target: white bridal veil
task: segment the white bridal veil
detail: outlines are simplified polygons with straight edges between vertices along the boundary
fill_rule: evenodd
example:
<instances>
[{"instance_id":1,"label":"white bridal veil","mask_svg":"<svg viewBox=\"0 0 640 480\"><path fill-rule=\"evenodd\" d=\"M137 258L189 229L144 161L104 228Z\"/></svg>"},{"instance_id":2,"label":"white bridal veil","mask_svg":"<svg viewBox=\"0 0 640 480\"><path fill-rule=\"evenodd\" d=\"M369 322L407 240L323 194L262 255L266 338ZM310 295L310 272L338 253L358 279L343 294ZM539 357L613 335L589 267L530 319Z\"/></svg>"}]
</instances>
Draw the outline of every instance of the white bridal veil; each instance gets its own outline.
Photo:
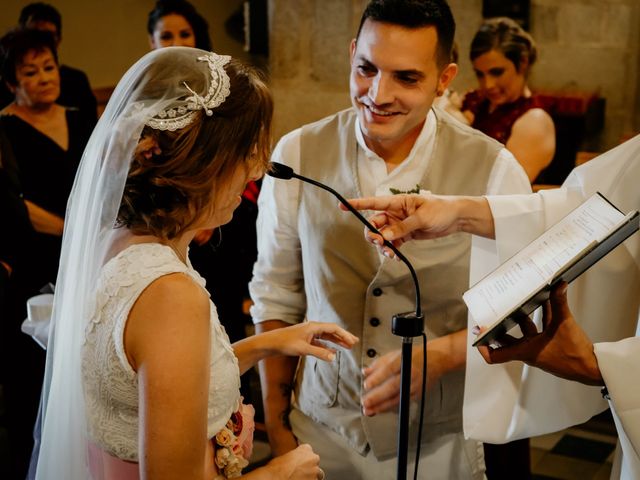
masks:
<instances>
[{"instance_id":1,"label":"white bridal veil","mask_svg":"<svg viewBox=\"0 0 640 480\"><path fill-rule=\"evenodd\" d=\"M117 252L114 226L130 163L144 125L159 129L175 130L190 123L199 115L208 114L229 95L229 80L223 68L230 58L192 48L170 47L149 52L133 65L119 82L85 149L68 204L58 278L54 302L40 415L36 431L36 444L29 479L82 480L90 477L87 462L87 429L81 377L81 351L96 280L103 263Z\"/></svg>"}]
</instances>

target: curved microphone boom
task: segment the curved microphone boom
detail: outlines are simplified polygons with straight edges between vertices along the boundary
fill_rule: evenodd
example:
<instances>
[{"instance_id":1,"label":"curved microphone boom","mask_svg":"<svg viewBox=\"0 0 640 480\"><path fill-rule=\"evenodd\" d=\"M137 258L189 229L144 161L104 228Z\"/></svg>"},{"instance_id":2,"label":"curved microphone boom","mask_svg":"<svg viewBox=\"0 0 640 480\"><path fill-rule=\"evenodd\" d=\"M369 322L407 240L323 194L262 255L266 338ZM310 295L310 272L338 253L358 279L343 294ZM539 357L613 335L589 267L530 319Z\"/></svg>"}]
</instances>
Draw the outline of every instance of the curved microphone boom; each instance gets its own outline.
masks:
<instances>
[{"instance_id":1,"label":"curved microphone boom","mask_svg":"<svg viewBox=\"0 0 640 480\"><path fill-rule=\"evenodd\" d=\"M270 162L267 174L275 178L286 180L295 178L323 189L331 193L372 232L379 235L383 240L385 246L392 250L397 257L406 265L410 272L412 277L415 289L415 313L419 318L422 314L421 307L420 287L414 268L405 256L390 242L383 237L380 231L376 228L340 194L329 186L304 176L298 174L289 166L276 162Z\"/></svg>"},{"instance_id":2,"label":"curved microphone boom","mask_svg":"<svg viewBox=\"0 0 640 480\"><path fill-rule=\"evenodd\" d=\"M423 357L422 388L418 437L414 473L414 478L417 478L426 392L427 361L426 350L426 336L424 332L424 320L421 310L421 300L419 284L415 270L407 258L390 242L367 220L341 195L330 187L320 182L298 174L291 167L275 162L270 162L267 174L275 178L286 180L294 178L313 185L330 192L334 196L372 232L380 235L385 246L392 250L395 254L408 268L413 280L415 291L415 312L411 312L394 315L392 319L392 334L402 337L401 364L401 380L399 413L398 446L397 480L405 480L407 472L411 371L413 337L423 336Z\"/></svg>"}]
</instances>

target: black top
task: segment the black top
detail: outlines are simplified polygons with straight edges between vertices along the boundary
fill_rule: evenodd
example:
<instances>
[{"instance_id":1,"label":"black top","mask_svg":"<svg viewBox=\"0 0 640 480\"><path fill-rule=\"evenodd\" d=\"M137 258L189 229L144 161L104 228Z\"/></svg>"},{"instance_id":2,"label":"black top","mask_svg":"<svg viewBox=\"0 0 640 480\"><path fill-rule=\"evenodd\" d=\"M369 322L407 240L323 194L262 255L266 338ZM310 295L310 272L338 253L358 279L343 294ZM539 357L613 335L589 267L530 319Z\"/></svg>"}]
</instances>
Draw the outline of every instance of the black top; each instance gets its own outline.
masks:
<instances>
[{"instance_id":1,"label":"black top","mask_svg":"<svg viewBox=\"0 0 640 480\"><path fill-rule=\"evenodd\" d=\"M3 232L0 236L0 260L9 265L13 271L23 265L25 251L23 246L25 241L29 241L34 233L28 216L26 207L22 199L13 152L4 133L0 129L0 211L2 215Z\"/></svg>"},{"instance_id":2,"label":"black top","mask_svg":"<svg viewBox=\"0 0 640 480\"><path fill-rule=\"evenodd\" d=\"M53 140L17 116L13 115L0 115L0 125L9 140L17 166L19 180L24 198L59 216L64 217L67 201L74 179L77 168L92 128L77 110L66 110L69 140L68 150L64 150Z\"/></svg>"},{"instance_id":3,"label":"black top","mask_svg":"<svg viewBox=\"0 0 640 480\"><path fill-rule=\"evenodd\" d=\"M69 145L66 151L50 138L20 118L14 115L0 115L0 126L9 141L16 165L17 179L23 198L52 213L61 217L65 216L67 202L81 157L91 132L91 127L77 110L66 110L69 138ZM61 245L61 237L47 234L35 233L31 242L23 241L21 247L28 255L28 264L24 271L15 274L24 273L28 291L36 292L48 282L55 283Z\"/></svg>"}]
</instances>

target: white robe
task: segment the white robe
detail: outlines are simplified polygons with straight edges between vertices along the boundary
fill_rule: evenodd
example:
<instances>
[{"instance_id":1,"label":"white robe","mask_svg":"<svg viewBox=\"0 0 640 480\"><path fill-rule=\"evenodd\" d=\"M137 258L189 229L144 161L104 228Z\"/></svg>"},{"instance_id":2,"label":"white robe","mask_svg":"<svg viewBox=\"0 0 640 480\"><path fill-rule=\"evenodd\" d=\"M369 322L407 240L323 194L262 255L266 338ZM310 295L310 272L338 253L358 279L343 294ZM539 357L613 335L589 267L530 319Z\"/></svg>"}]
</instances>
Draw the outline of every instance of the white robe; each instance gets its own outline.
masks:
<instances>
[{"instance_id":1,"label":"white robe","mask_svg":"<svg viewBox=\"0 0 640 480\"><path fill-rule=\"evenodd\" d=\"M636 233L569 286L569 302L575 317L595 344L595 353L610 396L610 401L623 451L621 479L640 479L640 233ZM564 380L518 362L501 365L487 365L475 348L469 348L467 354L467 369L464 414L465 435L475 439L496 443L553 432L585 421L608 406L599 389ZM488 197L495 223L499 259L489 254L492 241L473 237L471 284L508 258L598 190L624 213L640 209L640 135L627 142L575 169L560 188L527 195Z\"/></svg>"}]
</instances>

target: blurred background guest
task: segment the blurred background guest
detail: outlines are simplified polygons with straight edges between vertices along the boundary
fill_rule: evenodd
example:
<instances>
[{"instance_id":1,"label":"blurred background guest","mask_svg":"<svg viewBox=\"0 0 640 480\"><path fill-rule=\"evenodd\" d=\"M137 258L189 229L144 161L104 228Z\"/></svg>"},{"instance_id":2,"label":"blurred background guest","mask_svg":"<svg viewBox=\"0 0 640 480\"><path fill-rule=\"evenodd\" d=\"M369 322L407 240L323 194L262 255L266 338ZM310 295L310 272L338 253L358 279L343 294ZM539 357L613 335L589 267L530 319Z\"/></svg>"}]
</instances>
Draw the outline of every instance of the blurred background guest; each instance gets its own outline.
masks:
<instances>
[{"instance_id":1,"label":"blurred background guest","mask_svg":"<svg viewBox=\"0 0 640 480\"><path fill-rule=\"evenodd\" d=\"M26 315L26 300L40 292L41 288L56 281L67 199L71 190L78 164L92 128L77 109L68 109L56 103L60 93L60 80L55 39L50 32L19 28L8 33L0 39L0 76L13 96L13 101L0 112L0 129L3 133L2 140L3 159L13 159L11 168L3 168L5 178L11 187L11 197L16 211L26 212L34 233L30 235L18 230L11 230L12 240L20 242L20 250L25 252L24 261L12 269L3 321L7 344L6 356L13 361L2 363L5 367L4 390L12 456L15 462L16 477L25 475L32 446L32 432L38 406L44 366L44 351L31 339L20 332L20 326Z\"/></svg>"},{"instance_id":2,"label":"blurred background guest","mask_svg":"<svg viewBox=\"0 0 640 480\"><path fill-rule=\"evenodd\" d=\"M194 47L209 51L212 49L207 22L187 0L158 0L148 16L147 29L149 36L150 48L154 49L171 46L181 46Z\"/></svg>"},{"instance_id":3,"label":"blurred background guest","mask_svg":"<svg viewBox=\"0 0 640 480\"><path fill-rule=\"evenodd\" d=\"M474 127L504 144L513 154L525 170L533 184L541 171L551 163L555 152L555 128L551 116L544 110L527 85L528 74L537 57L537 51L533 38L512 19L504 17L485 20L473 38L470 49L470 57L480 88L467 94L464 99L462 110Z\"/></svg>"},{"instance_id":4,"label":"blurred background guest","mask_svg":"<svg viewBox=\"0 0 640 480\"><path fill-rule=\"evenodd\" d=\"M81 70L65 65L59 65L60 85L60 94L56 102L66 107L78 109L87 123L93 128L97 120L97 102L86 74ZM19 27L41 30L50 32L54 38L56 50L58 50L62 37L62 22L61 15L55 7L45 3L38 2L29 4L22 9L19 18ZM1 105L5 106L13 100L13 96L3 84Z\"/></svg>"}]
</instances>

